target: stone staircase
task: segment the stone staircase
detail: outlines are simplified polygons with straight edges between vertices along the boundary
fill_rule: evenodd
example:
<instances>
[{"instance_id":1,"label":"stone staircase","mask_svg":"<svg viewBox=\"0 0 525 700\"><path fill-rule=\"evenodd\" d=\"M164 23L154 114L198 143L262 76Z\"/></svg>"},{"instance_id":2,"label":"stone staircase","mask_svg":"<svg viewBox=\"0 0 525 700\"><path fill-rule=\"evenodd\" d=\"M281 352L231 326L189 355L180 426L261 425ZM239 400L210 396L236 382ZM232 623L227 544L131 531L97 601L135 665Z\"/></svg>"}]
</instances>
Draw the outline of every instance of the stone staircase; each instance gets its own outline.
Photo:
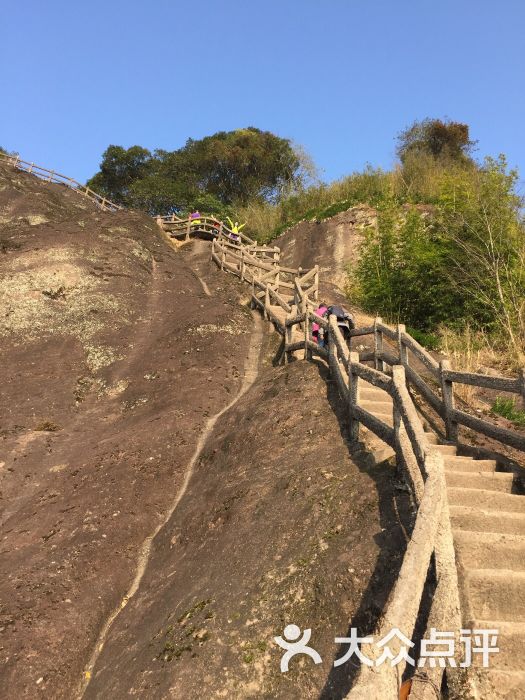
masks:
<instances>
[{"instance_id":1,"label":"stone staircase","mask_svg":"<svg viewBox=\"0 0 525 700\"><path fill-rule=\"evenodd\" d=\"M496 460L480 459L458 455L456 446L441 444L437 435L427 431L427 438L444 457L446 483L458 574L463 622L464 629L499 629L498 642L499 652L490 654L490 665L488 669L481 668L481 655L475 654L469 679L473 696L481 699L504 698L510 699L525 698L525 497L515 493L514 474L498 471ZM382 390L362 383L359 404L387 424L392 425L392 398ZM392 449L366 429L362 429L367 443L374 452L378 462L393 455Z\"/></svg>"},{"instance_id":2,"label":"stone staircase","mask_svg":"<svg viewBox=\"0 0 525 700\"><path fill-rule=\"evenodd\" d=\"M470 676L478 698L525 698L525 497L513 493L514 481L513 474L497 471L496 461L457 457L445 459L447 490L460 588L463 623L466 629L498 629L498 653L490 654L490 667L484 670L477 658Z\"/></svg>"}]
</instances>

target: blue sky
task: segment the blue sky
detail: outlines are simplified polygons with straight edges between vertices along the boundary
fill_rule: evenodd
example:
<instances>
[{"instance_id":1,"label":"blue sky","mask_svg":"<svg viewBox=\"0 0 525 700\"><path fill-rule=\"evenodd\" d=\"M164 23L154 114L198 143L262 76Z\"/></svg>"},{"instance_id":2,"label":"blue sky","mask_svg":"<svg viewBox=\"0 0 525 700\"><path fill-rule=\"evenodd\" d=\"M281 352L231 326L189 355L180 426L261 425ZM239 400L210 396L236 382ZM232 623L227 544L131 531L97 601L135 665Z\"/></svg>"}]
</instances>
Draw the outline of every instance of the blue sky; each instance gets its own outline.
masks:
<instances>
[{"instance_id":1,"label":"blue sky","mask_svg":"<svg viewBox=\"0 0 525 700\"><path fill-rule=\"evenodd\" d=\"M222 130L256 126L295 140L310 153L328 181L363 167L367 162L387 168L394 162L395 134L415 120L430 116L468 122L472 138L479 140L479 155L504 153L525 177L525 3L521 0L254 0L92 0L86 3L57 0L5 0L1 11L2 37L0 44L0 145L26 158L83 181L97 170L101 154L109 144L171 149L182 146L188 137L198 138Z\"/></svg>"}]
</instances>

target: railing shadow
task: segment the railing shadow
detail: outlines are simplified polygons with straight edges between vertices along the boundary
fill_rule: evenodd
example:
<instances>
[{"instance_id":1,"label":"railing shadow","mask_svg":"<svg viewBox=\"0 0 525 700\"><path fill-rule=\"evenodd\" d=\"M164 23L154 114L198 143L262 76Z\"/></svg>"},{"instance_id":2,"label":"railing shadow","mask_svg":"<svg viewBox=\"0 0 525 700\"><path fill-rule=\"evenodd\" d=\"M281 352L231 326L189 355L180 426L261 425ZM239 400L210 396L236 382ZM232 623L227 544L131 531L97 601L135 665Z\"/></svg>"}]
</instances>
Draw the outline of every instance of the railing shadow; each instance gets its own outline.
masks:
<instances>
[{"instance_id":1,"label":"railing shadow","mask_svg":"<svg viewBox=\"0 0 525 700\"><path fill-rule=\"evenodd\" d=\"M311 361L317 365L318 370L326 385L326 397L338 421L341 437L346 445L350 456L361 472L368 474L378 494L381 531L373 539L380 550L373 571L358 608L350 620L345 636L350 636L350 628L357 628L359 637L372 634L378 625L390 594L397 579L406 549L406 532L410 532L413 523L408 520L400 522L400 514L411 514L411 505L407 494L404 490L396 489L395 476L395 468L389 464L377 465L371 468L366 447L361 443L350 443L348 439L348 425L345 407L339 395L335 381L331 379L328 366L320 360L315 359ZM360 668L360 662L353 657L348 662L332 669L319 696L319 700L340 700L346 696L356 682ZM347 651L347 646L341 646L334 655L334 660L341 657Z\"/></svg>"}]
</instances>

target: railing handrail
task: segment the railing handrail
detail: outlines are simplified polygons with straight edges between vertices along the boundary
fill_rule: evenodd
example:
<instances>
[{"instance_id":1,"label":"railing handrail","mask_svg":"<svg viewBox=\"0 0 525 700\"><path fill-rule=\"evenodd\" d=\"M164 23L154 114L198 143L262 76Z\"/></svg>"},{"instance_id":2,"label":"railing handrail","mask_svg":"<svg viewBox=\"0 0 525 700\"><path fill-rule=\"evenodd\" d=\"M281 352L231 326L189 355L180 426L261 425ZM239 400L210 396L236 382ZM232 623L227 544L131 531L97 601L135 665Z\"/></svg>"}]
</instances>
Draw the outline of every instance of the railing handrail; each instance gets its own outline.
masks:
<instances>
[{"instance_id":1,"label":"railing handrail","mask_svg":"<svg viewBox=\"0 0 525 700\"><path fill-rule=\"evenodd\" d=\"M525 403L525 369L520 369L515 378L498 375L491 375L451 369L449 361L445 359L438 362L415 338L407 332L404 324L398 324L395 329L383 323L379 316L372 327L354 329L349 333L353 337L375 335L376 339L374 357L376 365L384 369L384 364L394 366L399 364L405 368L407 379L422 397L443 420L447 439L452 442L457 442L459 425L463 425L483 435L525 452L525 436L520 433L498 426L476 415L472 415L456 407L453 385L458 384L512 393L522 397ZM409 361L408 350L423 365L435 382L433 387L428 381ZM383 335L397 345L398 353L394 354L383 347Z\"/></svg>"},{"instance_id":2,"label":"railing handrail","mask_svg":"<svg viewBox=\"0 0 525 700\"><path fill-rule=\"evenodd\" d=\"M73 190L87 197L93 201L104 210L115 211L123 209L123 207L113 202L104 196L97 193L87 186L80 183L72 178L48 169L31 162L25 161L18 156L0 153L0 159L12 165L16 168L40 178L47 182L64 185Z\"/></svg>"}]
</instances>

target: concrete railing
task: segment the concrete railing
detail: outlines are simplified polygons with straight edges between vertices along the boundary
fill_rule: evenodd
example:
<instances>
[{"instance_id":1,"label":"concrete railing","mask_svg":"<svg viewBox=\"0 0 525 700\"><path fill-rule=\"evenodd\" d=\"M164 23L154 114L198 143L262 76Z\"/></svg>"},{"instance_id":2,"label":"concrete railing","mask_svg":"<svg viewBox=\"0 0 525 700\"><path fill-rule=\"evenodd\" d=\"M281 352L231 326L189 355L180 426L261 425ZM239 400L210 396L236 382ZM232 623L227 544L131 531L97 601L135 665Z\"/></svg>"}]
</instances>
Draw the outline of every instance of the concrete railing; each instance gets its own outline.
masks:
<instances>
[{"instance_id":1,"label":"concrete railing","mask_svg":"<svg viewBox=\"0 0 525 700\"><path fill-rule=\"evenodd\" d=\"M456 443L458 439L458 426L463 425L478 433L525 452L525 436L515 431L497 426L490 422L456 407L454 385L466 385L517 394L525 404L525 370L521 369L515 378L452 370L449 361L444 359L439 362L408 333L404 325L399 324L394 328L388 327L378 316L372 326L351 331L351 337L374 335L374 352L365 357L374 360L376 368L384 371L387 366L391 367L400 365L404 367L408 384L413 386L424 400L443 421L445 434L448 441ZM413 364L418 364L423 368L420 372Z\"/></svg>"},{"instance_id":2,"label":"concrete railing","mask_svg":"<svg viewBox=\"0 0 525 700\"><path fill-rule=\"evenodd\" d=\"M188 241L192 234L200 234L204 233L214 236L220 235L234 242L238 242L250 246L257 246L256 242L241 231L236 234L221 221L211 216L200 216L197 218L181 218L174 214L172 215L154 217L161 228L175 238L183 238Z\"/></svg>"},{"instance_id":3,"label":"concrete railing","mask_svg":"<svg viewBox=\"0 0 525 700\"><path fill-rule=\"evenodd\" d=\"M89 199L102 209L110 211L117 211L123 208L119 205L114 203L105 197L95 192L88 187L80 183L73 179L59 173L54 170L49 170L33 163L22 160L19 156L13 156L6 154L0 153L0 163L4 162L18 169L33 175L46 182L63 185Z\"/></svg>"}]
</instances>

